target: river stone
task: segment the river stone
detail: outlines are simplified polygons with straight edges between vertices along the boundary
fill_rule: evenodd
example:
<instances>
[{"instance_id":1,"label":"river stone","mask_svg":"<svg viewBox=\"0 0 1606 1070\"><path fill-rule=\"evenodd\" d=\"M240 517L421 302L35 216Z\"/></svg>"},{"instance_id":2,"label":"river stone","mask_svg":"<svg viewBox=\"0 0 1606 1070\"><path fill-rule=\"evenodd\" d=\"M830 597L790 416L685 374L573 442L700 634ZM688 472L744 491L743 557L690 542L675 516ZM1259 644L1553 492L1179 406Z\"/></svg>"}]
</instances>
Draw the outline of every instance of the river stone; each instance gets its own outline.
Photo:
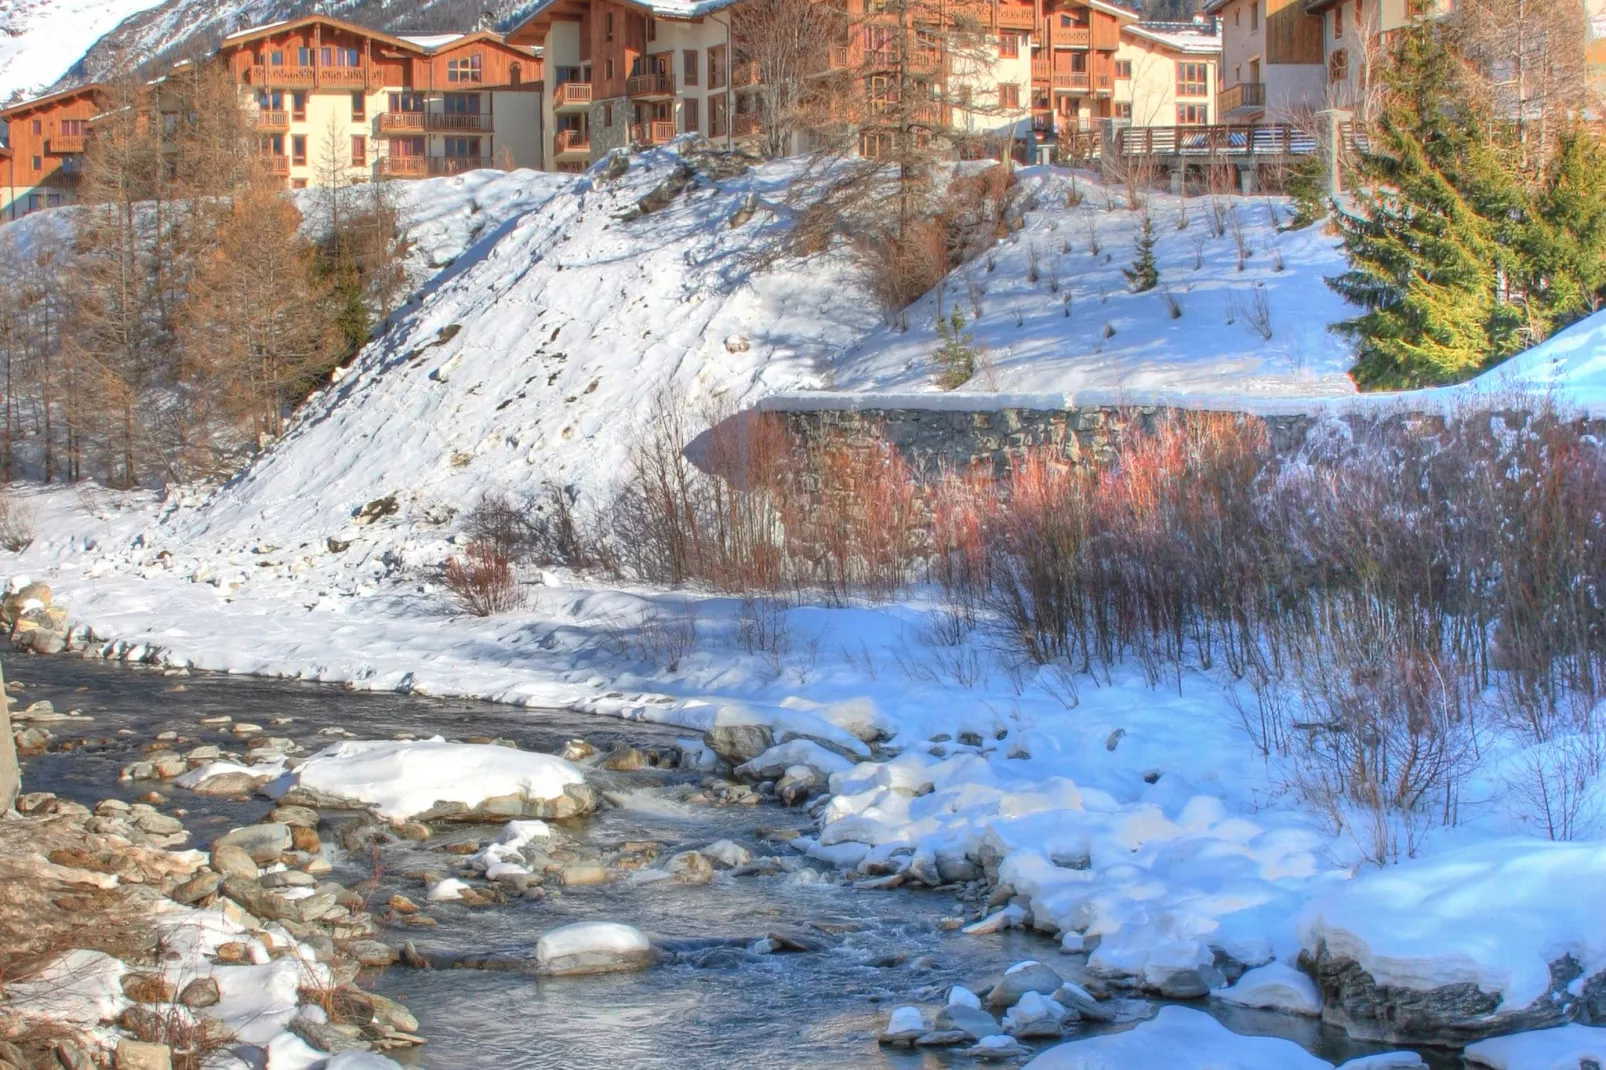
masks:
<instances>
[{"instance_id":1,"label":"river stone","mask_svg":"<svg viewBox=\"0 0 1606 1070\"><path fill-rule=\"evenodd\" d=\"M266 888L311 887L317 884L316 878L309 874L299 870L289 869L262 874L258 881Z\"/></svg>"},{"instance_id":2,"label":"river stone","mask_svg":"<svg viewBox=\"0 0 1606 1070\"><path fill-rule=\"evenodd\" d=\"M1226 977L1211 964L1193 968L1175 971L1166 975L1157 986L1149 986L1163 998L1180 1000L1204 998L1214 989L1227 987Z\"/></svg>"},{"instance_id":3,"label":"river stone","mask_svg":"<svg viewBox=\"0 0 1606 1070\"><path fill-rule=\"evenodd\" d=\"M439 802L433 807L412 817L416 821L484 822L494 820L537 818L547 820L562 820L581 816L596 811L600 795L587 784L569 784L564 786L562 794L554 798L533 798L518 794L491 797L472 807L459 802Z\"/></svg>"},{"instance_id":4,"label":"river stone","mask_svg":"<svg viewBox=\"0 0 1606 1070\"><path fill-rule=\"evenodd\" d=\"M190 790L198 795L224 797L251 794L269 778L255 775L242 771L231 771L217 774L202 781Z\"/></svg>"},{"instance_id":5,"label":"river stone","mask_svg":"<svg viewBox=\"0 0 1606 1070\"><path fill-rule=\"evenodd\" d=\"M756 723L732 723L715 725L706 731L703 738L704 743L722 759L731 765L735 766L751 761L769 749L774 743L773 733L767 725Z\"/></svg>"},{"instance_id":6,"label":"river stone","mask_svg":"<svg viewBox=\"0 0 1606 1070\"><path fill-rule=\"evenodd\" d=\"M313 808L291 804L278 806L269 813L268 820L292 827L316 828L319 822L319 815Z\"/></svg>"},{"instance_id":7,"label":"river stone","mask_svg":"<svg viewBox=\"0 0 1606 1070\"><path fill-rule=\"evenodd\" d=\"M310 923L335 912L339 908L335 894L320 891L305 897L292 899L279 895L255 882L235 877L225 878L221 888L223 894L238 903L253 915L259 919Z\"/></svg>"},{"instance_id":8,"label":"river stone","mask_svg":"<svg viewBox=\"0 0 1606 1070\"><path fill-rule=\"evenodd\" d=\"M981 1061L1010 1061L1027 1054L1027 1049L1022 1046L1012 1037L999 1035L985 1038L976 1045L964 1051L964 1054Z\"/></svg>"},{"instance_id":9,"label":"river stone","mask_svg":"<svg viewBox=\"0 0 1606 1070\"><path fill-rule=\"evenodd\" d=\"M609 879L608 871L604 867L593 865L576 865L565 867L562 871L563 884L567 887L574 887L594 885L604 883Z\"/></svg>"},{"instance_id":10,"label":"river stone","mask_svg":"<svg viewBox=\"0 0 1606 1070\"><path fill-rule=\"evenodd\" d=\"M1080 986L1067 982L1052 994L1053 1000L1086 1021L1104 1023L1116 1021L1117 1015L1114 1008L1098 1001L1085 989Z\"/></svg>"},{"instance_id":11,"label":"river stone","mask_svg":"<svg viewBox=\"0 0 1606 1070\"><path fill-rule=\"evenodd\" d=\"M189 982L180 993L179 1002L188 1007L199 1009L214 1006L219 1002L221 997L219 985L214 977L202 977Z\"/></svg>"},{"instance_id":12,"label":"river stone","mask_svg":"<svg viewBox=\"0 0 1606 1070\"><path fill-rule=\"evenodd\" d=\"M178 886L170 893L170 897L177 902L188 905L195 903L215 893L223 880L222 874L208 870L203 870Z\"/></svg>"},{"instance_id":13,"label":"river stone","mask_svg":"<svg viewBox=\"0 0 1606 1070\"><path fill-rule=\"evenodd\" d=\"M371 1046L359 1036L351 1036L335 1024L314 1022L306 1018L298 1017L291 1020L288 1029L313 1047L337 1055L342 1052L371 1050Z\"/></svg>"},{"instance_id":14,"label":"river stone","mask_svg":"<svg viewBox=\"0 0 1606 1070\"><path fill-rule=\"evenodd\" d=\"M723 839L701 848L699 853L703 855L717 867L730 869L744 865L752 861L752 854L747 848L728 839Z\"/></svg>"},{"instance_id":15,"label":"river stone","mask_svg":"<svg viewBox=\"0 0 1606 1070\"><path fill-rule=\"evenodd\" d=\"M1067 1015L1064 1008L1035 991L1027 991L1007 1013L1003 1023L1005 1030L1009 1035L1022 1039L1056 1037L1062 1033L1062 1023Z\"/></svg>"},{"instance_id":16,"label":"river stone","mask_svg":"<svg viewBox=\"0 0 1606 1070\"><path fill-rule=\"evenodd\" d=\"M1005 1033L1002 1027L988 1012L961 1004L950 1004L940 1009L933 1026L934 1031L943 1032L957 1031L963 1033L968 1039L979 1040L985 1037Z\"/></svg>"},{"instance_id":17,"label":"river stone","mask_svg":"<svg viewBox=\"0 0 1606 1070\"><path fill-rule=\"evenodd\" d=\"M920 1009L912 1006L904 1006L894 1010L878 1039L880 1044L894 1046L913 1047L917 1039L927 1032Z\"/></svg>"},{"instance_id":18,"label":"river stone","mask_svg":"<svg viewBox=\"0 0 1606 1070\"><path fill-rule=\"evenodd\" d=\"M1550 964L1552 991L1525 1008L1502 1008L1500 994L1483 992L1472 981L1420 990L1378 984L1355 960L1330 955L1324 944L1313 959L1309 952L1301 952L1298 965L1315 979L1323 997L1323 1021L1343 1027L1352 1037L1394 1044L1427 1044L1458 1047L1493 1035L1547 1028L1562 1024L1573 1011L1573 998L1568 985L1576 985L1578 968L1569 956Z\"/></svg>"},{"instance_id":19,"label":"river stone","mask_svg":"<svg viewBox=\"0 0 1606 1070\"><path fill-rule=\"evenodd\" d=\"M168 1045L142 1042L126 1038L119 1038L116 1045L116 1070L172 1070L172 1052Z\"/></svg>"},{"instance_id":20,"label":"river stone","mask_svg":"<svg viewBox=\"0 0 1606 1070\"><path fill-rule=\"evenodd\" d=\"M580 922L558 927L543 934L536 946L535 967L538 973L549 976L565 976L627 971L647 968L657 961L658 955L643 932L631 926L610 922Z\"/></svg>"},{"instance_id":21,"label":"river stone","mask_svg":"<svg viewBox=\"0 0 1606 1070\"><path fill-rule=\"evenodd\" d=\"M811 798L825 790L825 784L818 771L807 765L794 765L786 769L784 775L776 782L775 789L776 798L782 805L790 807L804 804Z\"/></svg>"},{"instance_id":22,"label":"river stone","mask_svg":"<svg viewBox=\"0 0 1606 1070\"><path fill-rule=\"evenodd\" d=\"M364 967L379 968L395 964L400 958L399 951L377 940L358 939L345 941L340 948Z\"/></svg>"},{"instance_id":23,"label":"river stone","mask_svg":"<svg viewBox=\"0 0 1606 1070\"><path fill-rule=\"evenodd\" d=\"M1060 987L1064 981L1053 969L1039 962L1027 962L1011 969L989 993L986 1000L988 1006L997 1009L1012 1007L1026 992L1031 991L1044 995L1050 995Z\"/></svg>"},{"instance_id":24,"label":"river stone","mask_svg":"<svg viewBox=\"0 0 1606 1070\"><path fill-rule=\"evenodd\" d=\"M699 851L684 851L671 856L666 864L666 868L674 882L686 884L706 884L712 881L714 873L714 867L709 858Z\"/></svg>"},{"instance_id":25,"label":"river stone","mask_svg":"<svg viewBox=\"0 0 1606 1070\"><path fill-rule=\"evenodd\" d=\"M377 994L367 993L372 1005L372 1019L374 1024L383 1031L416 1034L419 1028L419 1022L409 1010L397 1002Z\"/></svg>"},{"instance_id":26,"label":"river stone","mask_svg":"<svg viewBox=\"0 0 1606 1070\"><path fill-rule=\"evenodd\" d=\"M259 875L260 871L255 861L244 848L230 843L222 843L214 846L211 855L212 868L224 877L235 877L254 881Z\"/></svg>"},{"instance_id":27,"label":"river stone","mask_svg":"<svg viewBox=\"0 0 1606 1070\"><path fill-rule=\"evenodd\" d=\"M275 862L283 852L290 849L292 845L289 827L278 821L234 829L213 842L214 851L219 846L235 846L241 848L257 863Z\"/></svg>"},{"instance_id":28,"label":"river stone","mask_svg":"<svg viewBox=\"0 0 1606 1070\"><path fill-rule=\"evenodd\" d=\"M167 1003L173 1000L175 993L174 986L161 976L147 973L129 973L122 978L121 985L124 995L135 1003Z\"/></svg>"}]
</instances>

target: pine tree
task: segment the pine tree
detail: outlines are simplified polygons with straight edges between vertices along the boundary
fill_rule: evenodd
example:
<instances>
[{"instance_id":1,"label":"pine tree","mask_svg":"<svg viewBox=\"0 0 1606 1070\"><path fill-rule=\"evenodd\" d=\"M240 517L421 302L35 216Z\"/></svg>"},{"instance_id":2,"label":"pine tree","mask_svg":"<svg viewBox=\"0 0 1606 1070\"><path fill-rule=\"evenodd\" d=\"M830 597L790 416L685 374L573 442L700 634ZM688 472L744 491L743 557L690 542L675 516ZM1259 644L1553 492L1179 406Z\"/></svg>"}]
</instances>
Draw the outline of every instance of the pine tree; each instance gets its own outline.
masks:
<instances>
[{"instance_id":1,"label":"pine tree","mask_svg":"<svg viewBox=\"0 0 1606 1070\"><path fill-rule=\"evenodd\" d=\"M970 380L976 373L979 355L971 333L964 331L965 321L961 311L956 307L948 318L938 317L936 327L941 343L933 358L941 370L937 378L938 385L945 390L953 390Z\"/></svg>"},{"instance_id":2,"label":"pine tree","mask_svg":"<svg viewBox=\"0 0 1606 1070\"><path fill-rule=\"evenodd\" d=\"M1525 312L1511 298L1510 281L1516 273L1509 241L1522 219L1521 190L1486 133L1494 125L1467 111L1467 95L1459 91L1461 68L1430 25L1418 24L1403 33L1387 77L1390 99L1360 166L1360 187L1353 207L1336 215L1351 269L1327 282L1343 297L1367 311L1334 327L1359 342L1353 377L1362 387L1401 388L1460 381L1520 348Z\"/></svg>"},{"instance_id":3,"label":"pine tree","mask_svg":"<svg viewBox=\"0 0 1606 1070\"><path fill-rule=\"evenodd\" d=\"M1155 238L1151 217L1145 212L1139 233L1135 241L1136 258L1131 268L1123 268L1123 273L1132 285L1134 292L1142 292L1152 289L1157 285L1159 274L1154 255Z\"/></svg>"},{"instance_id":4,"label":"pine tree","mask_svg":"<svg viewBox=\"0 0 1606 1070\"><path fill-rule=\"evenodd\" d=\"M1558 330L1606 305L1606 155L1597 137L1580 130L1564 135L1536 196L1531 224L1522 238L1521 251L1526 264L1527 284L1536 317L1542 317L1546 331Z\"/></svg>"}]
</instances>

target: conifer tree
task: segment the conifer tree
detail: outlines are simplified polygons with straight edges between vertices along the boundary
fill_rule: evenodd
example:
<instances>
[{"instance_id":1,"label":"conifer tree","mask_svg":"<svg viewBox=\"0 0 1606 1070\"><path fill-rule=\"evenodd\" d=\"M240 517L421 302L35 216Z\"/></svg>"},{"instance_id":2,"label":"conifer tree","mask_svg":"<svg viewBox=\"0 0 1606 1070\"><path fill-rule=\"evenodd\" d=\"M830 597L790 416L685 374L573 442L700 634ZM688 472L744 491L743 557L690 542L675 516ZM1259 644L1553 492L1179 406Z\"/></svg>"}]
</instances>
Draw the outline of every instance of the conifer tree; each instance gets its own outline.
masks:
<instances>
[{"instance_id":1,"label":"conifer tree","mask_svg":"<svg viewBox=\"0 0 1606 1070\"><path fill-rule=\"evenodd\" d=\"M1132 285L1134 292L1143 292L1154 288L1157 284L1159 275L1154 255L1155 238L1151 217L1145 212L1139 233L1135 240L1136 258L1131 268L1123 268L1123 273Z\"/></svg>"},{"instance_id":2,"label":"conifer tree","mask_svg":"<svg viewBox=\"0 0 1606 1070\"><path fill-rule=\"evenodd\" d=\"M1336 215L1351 269L1327 282L1338 294L1367 311L1335 327L1358 341L1358 359L1352 373L1361 386L1377 388L1403 388L1459 381L1519 349L1525 313L1511 298L1512 253L1506 243L1522 220L1520 186L1499 164L1499 151L1487 141L1490 124L1467 112L1460 67L1432 26L1422 22L1403 32L1388 74L1389 101L1360 165L1360 187L1353 207Z\"/></svg>"},{"instance_id":3,"label":"conifer tree","mask_svg":"<svg viewBox=\"0 0 1606 1070\"><path fill-rule=\"evenodd\" d=\"M1536 316L1542 316L1546 331L1558 330L1606 305L1606 156L1597 137L1581 129L1564 134L1535 200L1533 218L1521 244L1529 290Z\"/></svg>"},{"instance_id":4,"label":"conifer tree","mask_svg":"<svg viewBox=\"0 0 1606 1070\"><path fill-rule=\"evenodd\" d=\"M937 333L942 344L933 356L941 371L937 379L939 386L946 390L956 389L972 378L977 373L978 353L972 334L964 330L965 320L960 310L956 307L948 318L938 317L936 325Z\"/></svg>"}]
</instances>

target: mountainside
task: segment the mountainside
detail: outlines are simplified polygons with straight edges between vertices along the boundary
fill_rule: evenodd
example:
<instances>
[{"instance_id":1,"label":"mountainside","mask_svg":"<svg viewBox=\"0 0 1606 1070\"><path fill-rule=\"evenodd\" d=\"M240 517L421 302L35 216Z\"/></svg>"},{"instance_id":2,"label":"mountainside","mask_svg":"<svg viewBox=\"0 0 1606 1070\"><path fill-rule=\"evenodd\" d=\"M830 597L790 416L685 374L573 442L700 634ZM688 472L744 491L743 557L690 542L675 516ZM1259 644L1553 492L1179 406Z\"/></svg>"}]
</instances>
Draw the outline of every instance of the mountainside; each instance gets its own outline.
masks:
<instances>
[{"instance_id":1,"label":"mountainside","mask_svg":"<svg viewBox=\"0 0 1606 1070\"><path fill-rule=\"evenodd\" d=\"M94 44L130 17L158 5L162 0L0 0L0 102L7 102L15 95L34 96L71 74Z\"/></svg>"}]
</instances>

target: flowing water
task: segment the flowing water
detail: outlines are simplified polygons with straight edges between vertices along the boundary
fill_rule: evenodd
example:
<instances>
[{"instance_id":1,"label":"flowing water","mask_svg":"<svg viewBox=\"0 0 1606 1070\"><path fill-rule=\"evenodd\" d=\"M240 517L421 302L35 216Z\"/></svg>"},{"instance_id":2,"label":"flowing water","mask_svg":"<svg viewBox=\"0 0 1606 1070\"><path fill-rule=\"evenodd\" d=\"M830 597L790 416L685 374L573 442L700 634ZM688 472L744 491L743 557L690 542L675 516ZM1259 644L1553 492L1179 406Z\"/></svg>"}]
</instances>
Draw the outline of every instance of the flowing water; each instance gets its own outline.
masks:
<instances>
[{"instance_id":1,"label":"flowing water","mask_svg":"<svg viewBox=\"0 0 1606 1070\"><path fill-rule=\"evenodd\" d=\"M939 919L963 912L952 896L922 891L856 892L824 865L774 877L720 877L706 886L621 881L498 906L428 905L439 927L381 934L395 942L408 937L423 951L529 957L541 932L575 920L613 920L639 926L671 951L665 964L642 973L544 980L516 971L391 969L370 983L375 990L406 1001L429 1044L397 1058L421 1067L592 1070L837 1067L911 1068L978 1065L956 1052L932 1049L909 1053L878 1048L875 1038L890 1008L909 1003L937 1004L956 982L983 991L1011 964L1035 956L1073 977L1081 959L1061 955L1047 936L1017 931L975 938L938 929ZM309 752L330 741L318 730L337 725L364 739L398 735L512 739L522 748L552 752L580 737L605 752L617 740L644 745L671 743L684 731L581 714L387 693L352 692L333 686L205 674L179 676L74 658L6 658L6 679L23 681L22 705L44 698L93 719L47 725L60 740L86 740L74 750L24 759L24 790L48 790L90 804L107 797L136 798L153 785L118 782L118 771L161 731L178 731L182 749L209 742L239 748L227 725L203 726L202 719L222 714L295 740ZM674 788L700 779L697 774L652 771L593 775L621 803L567 829L597 847L647 840L663 843L665 854L731 838L761 855L787 851L763 839L766 830L804 826L805 814L771 805L720 807L677 802ZM1288 1037L1333 1062L1376 1050L1310 1020L1198 1004L1240 1032ZM387 845L381 852L380 903L395 891L422 900L417 870L446 868L445 842L492 836L494 827L448 827L428 843ZM200 797L165 784L161 789L200 845L228 827L260 821L272 804ZM757 954L746 947L772 931L809 932L820 946L808 952ZM372 874L370 858L350 858L334 874L347 884Z\"/></svg>"}]
</instances>

